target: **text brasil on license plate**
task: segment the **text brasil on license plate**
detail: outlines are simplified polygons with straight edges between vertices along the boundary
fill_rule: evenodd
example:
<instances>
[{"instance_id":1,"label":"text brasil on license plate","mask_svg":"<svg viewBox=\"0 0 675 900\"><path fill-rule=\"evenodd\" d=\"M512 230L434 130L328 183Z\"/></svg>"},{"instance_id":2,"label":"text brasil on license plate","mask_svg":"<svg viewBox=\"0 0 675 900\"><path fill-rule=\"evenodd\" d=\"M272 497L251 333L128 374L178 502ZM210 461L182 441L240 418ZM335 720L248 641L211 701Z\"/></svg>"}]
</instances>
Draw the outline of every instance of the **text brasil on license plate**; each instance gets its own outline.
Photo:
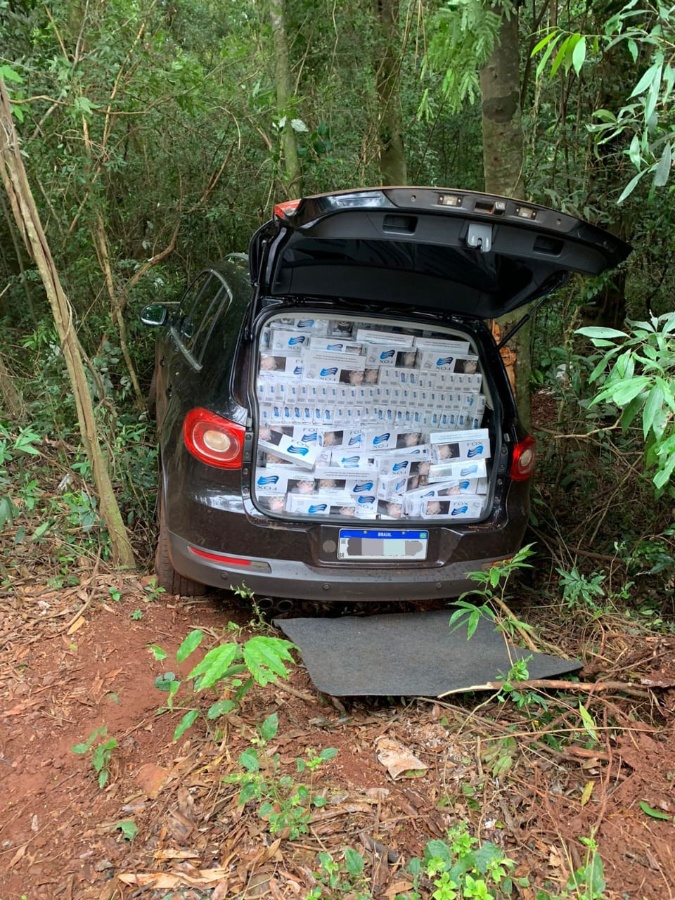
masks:
<instances>
[{"instance_id":1,"label":"text brasil on license plate","mask_svg":"<svg viewBox=\"0 0 675 900\"><path fill-rule=\"evenodd\" d=\"M385 559L408 560L425 560L427 556L428 531L395 530L381 529L340 529L337 556L343 560L376 560Z\"/></svg>"}]
</instances>

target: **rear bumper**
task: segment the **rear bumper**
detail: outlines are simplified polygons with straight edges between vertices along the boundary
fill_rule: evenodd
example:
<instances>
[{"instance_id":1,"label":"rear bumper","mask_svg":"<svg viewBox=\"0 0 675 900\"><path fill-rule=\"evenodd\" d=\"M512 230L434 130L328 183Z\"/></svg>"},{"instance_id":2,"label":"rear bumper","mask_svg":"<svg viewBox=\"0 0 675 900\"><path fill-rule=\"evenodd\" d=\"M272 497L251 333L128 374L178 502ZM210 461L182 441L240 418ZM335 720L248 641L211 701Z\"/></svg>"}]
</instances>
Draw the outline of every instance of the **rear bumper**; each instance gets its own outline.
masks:
<instances>
[{"instance_id":1,"label":"rear bumper","mask_svg":"<svg viewBox=\"0 0 675 900\"><path fill-rule=\"evenodd\" d=\"M185 539L170 533L170 556L174 568L183 575L203 584L232 590L244 585L258 595L314 601L410 601L454 597L476 585L467 578L468 572L487 568L507 555L464 562L457 562L434 568L373 567L356 569L348 564L343 568L332 566L311 566L295 560L283 559L265 559L258 557L237 557L243 561L249 561L252 565L227 565L195 554ZM267 566L270 571L257 571ZM207 548L196 548L207 552ZM515 545L511 553L518 549Z\"/></svg>"}]
</instances>

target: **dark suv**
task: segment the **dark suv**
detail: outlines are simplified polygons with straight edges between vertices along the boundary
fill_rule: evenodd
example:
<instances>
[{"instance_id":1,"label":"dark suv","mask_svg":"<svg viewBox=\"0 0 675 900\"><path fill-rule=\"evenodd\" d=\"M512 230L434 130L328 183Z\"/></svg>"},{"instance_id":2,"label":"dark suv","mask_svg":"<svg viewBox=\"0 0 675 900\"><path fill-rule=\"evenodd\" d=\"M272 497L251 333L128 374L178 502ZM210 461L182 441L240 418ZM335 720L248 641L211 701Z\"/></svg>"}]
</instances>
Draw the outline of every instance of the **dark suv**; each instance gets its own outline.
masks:
<instances>
[{"instance_id":1,"label":"dark suv","mask_svg":"<svg viewBox=\"0 0 675 900\"><path fill-rule=\"evenodd\" d=\"M176 308L156 304L142 311L145 324L160 326L153 383L161 458L157 572L160 584L172 593L192 594L205 585L234 588L243 584L260 595L311 600L415 600L455 596L470 586L465 574L511 556L518 549L526 524L535 445L521 426L500 353L486 323L557 289L572 272L596 275L621 262L631 249L613 235L568 215L525 202L464 191L429 188L380 188L314 196L275 207L273 218L254 234L247 257L239 254L201 272Z\"/></svg>"}]
</instances>

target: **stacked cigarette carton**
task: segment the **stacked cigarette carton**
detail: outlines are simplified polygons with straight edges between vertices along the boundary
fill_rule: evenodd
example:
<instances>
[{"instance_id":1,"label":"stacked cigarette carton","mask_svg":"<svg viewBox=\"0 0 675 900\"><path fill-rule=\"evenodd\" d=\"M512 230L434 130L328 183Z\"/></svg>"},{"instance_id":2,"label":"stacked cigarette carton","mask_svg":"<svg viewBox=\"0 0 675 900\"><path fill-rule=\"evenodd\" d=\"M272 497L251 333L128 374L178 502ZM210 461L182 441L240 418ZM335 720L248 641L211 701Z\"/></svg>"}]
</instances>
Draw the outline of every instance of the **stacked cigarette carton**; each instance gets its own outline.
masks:
<instances>
[{"instance_id":1,"label":"stacked cigarette carton","mask_svg":"<svg viewBox=\"0 0 675 900\"><path fill-rule=\"evenodd\" d=\"M484 511L488 483L486 462L491 457L490 434L481 426L486 405L478 357L470 352L470 342L446 338L417 329L407 331L355 319L336 320L326 315L273 317L263 333L256 384L258 407L258 455L253 484L257 503L271 512L303 516L326 516L389 520L412 518L451 520L478 519Z\"/></svg>"}]
</instances>

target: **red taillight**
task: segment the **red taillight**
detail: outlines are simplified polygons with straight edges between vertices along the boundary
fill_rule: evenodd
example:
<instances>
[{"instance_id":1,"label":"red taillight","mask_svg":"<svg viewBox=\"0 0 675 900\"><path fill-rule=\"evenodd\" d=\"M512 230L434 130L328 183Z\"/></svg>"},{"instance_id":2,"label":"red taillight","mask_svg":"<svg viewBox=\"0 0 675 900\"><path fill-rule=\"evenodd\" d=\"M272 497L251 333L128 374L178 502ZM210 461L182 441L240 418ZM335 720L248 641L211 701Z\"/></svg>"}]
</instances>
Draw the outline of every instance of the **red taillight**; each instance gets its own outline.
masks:
<instances>
[{"instance_id":1,"label":"red taillight","mask_svg":"<svg viewBox=\"0 0 675 900\"><path fill-rule=\"evenodd\" d=\"M190 552L202 558L221 563L225 565L240 565L246 567L251 567L253 560L242 558L229 556L224 554L202 550L192 546L187 546Z\"/></svg>"},{"instance_id":2,"label":"red taillight","mask_svg":"<svg viewBox=\"0 0 675 900\"><path fill-rule=\"evenodd\" d=\"M244 427L221 417L203 408L192 409L186 416L183 431L185 444L189 452L202 462L215 467L229 469L241 468L245 431Z\"/></svg>"},{"instance_id":3,"label":"red taillight","mask_svg":"<svg viewBox=\"0 0 675 900\"><path fill-rule=\"evenodd\" d=\"M536 457L535 441L533 437L528 435L514 446L510 472L511 479L515 481L524 481L530 478L535 467Z\"/></svg>"},{"instance_id":4,"label":"red taillight","mask_svg":"<svg viewBox=\"0 0 675 900\"><path fill-rule=\"evenodd\" d=\"M285 218L294 215L300 202L300 198L295 200L291 200L276 204L274 207L273 212L275 218Z\"/></svg>"}]
</instances>

